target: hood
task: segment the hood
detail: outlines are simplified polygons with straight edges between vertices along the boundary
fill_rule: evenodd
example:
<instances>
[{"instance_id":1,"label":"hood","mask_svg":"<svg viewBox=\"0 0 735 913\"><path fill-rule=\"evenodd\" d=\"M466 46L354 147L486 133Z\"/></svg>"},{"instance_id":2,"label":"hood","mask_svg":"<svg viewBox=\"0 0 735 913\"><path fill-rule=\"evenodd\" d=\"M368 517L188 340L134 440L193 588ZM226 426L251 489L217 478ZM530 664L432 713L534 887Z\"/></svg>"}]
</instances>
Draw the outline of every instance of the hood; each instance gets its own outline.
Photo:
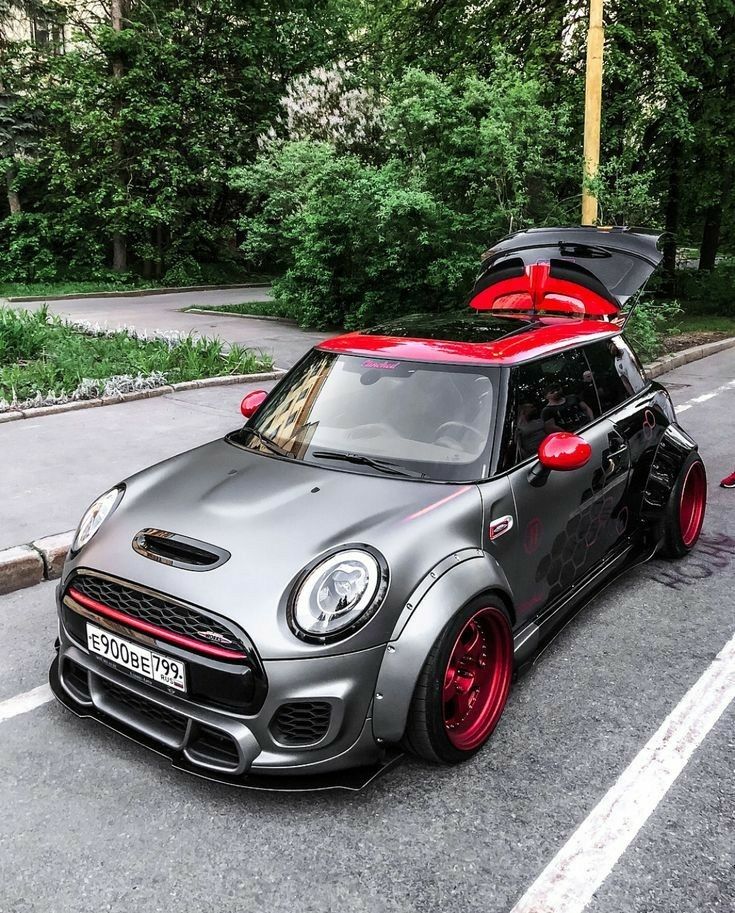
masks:
<instances>
[{"instance_id":1,"label":"hood","mask_svg":"<svg viewBox=\"0 0 735 913\"><path fill-rule=\"evenodd\" d=\"M433 565L457 548L478 547L482 510L477 485L436 484L336 470L256 453L220 440L167 460L126 480L126 492L119 506L75 561L67 562L66 573L76 567L92 568L154 589L223 615L241 626L251 638L263 659L342 653L386 642L409 593ZM291 633L286 621L286 603L294 583L306 565L335 546L368 544L382 553L389 565L389 590L384 605L371 622L347 639L325 646L302 643ZM225 550L232 557L206 571L194 571L153 561L133 548L133 539L144 529L162 530Z\"/></svg>"},{"instance_id":2,"label":"hood","mask_svg":"<svg viewBox=\"0 0 735 913\"><path fill-rule=\"evenodd\" d=\"M581 227L532 229L516 233L502 240L485 254L483 268L470 298L470 305L479 310L523 311L535 313L539 311L608 319L617 315L628 300L640 291L664 257L659 249L660 234L630 229Z\"/></svg>"}]
</instances>

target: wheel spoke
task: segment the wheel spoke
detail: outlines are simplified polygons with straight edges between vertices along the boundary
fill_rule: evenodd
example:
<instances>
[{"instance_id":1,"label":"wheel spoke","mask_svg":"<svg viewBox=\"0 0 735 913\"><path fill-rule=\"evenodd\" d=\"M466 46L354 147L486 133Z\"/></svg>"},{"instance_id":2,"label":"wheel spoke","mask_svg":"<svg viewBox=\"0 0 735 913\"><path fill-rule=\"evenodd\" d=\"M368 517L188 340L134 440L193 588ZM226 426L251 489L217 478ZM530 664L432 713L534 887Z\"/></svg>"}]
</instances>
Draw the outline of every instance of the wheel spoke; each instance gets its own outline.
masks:
<instances>
[{"instance_id":1,"label":"wheel spoke","mask_svg":"<svg viewBox=\"0 0 735 913\"><path fill-rule=\"evenodd\" d=\"M476 623L470 623L463 633L461 643L464 653L465 658L475 659L481 654L483 645L483 638L482 633L479 627Z\"/></svg>"},{"instance_id":2,"label":"wheel spoke","mask_svg":"<svg viewBox=\"0 0 735 913\"><path fill-rule=\"evenodd\" d=\"M481 744L495 725L503 708L512 672L512 642L509 627L498 609L481 609L465 625L457 637L446 667L442 689L443 715L447 734L454 745L463 750L470 750Z\"/></svg>"},{"instance_id":3,"label":"wheel spoke","mask_svg":"<svg viewBox=\"0 0 735 913\"><path fill-rule=\"evenodd\" d=\"M456 677L456 669L449 665L445 676L443 688L443 698L446 704L456 693L455 679Z\"/></svg>"}]
</instances>

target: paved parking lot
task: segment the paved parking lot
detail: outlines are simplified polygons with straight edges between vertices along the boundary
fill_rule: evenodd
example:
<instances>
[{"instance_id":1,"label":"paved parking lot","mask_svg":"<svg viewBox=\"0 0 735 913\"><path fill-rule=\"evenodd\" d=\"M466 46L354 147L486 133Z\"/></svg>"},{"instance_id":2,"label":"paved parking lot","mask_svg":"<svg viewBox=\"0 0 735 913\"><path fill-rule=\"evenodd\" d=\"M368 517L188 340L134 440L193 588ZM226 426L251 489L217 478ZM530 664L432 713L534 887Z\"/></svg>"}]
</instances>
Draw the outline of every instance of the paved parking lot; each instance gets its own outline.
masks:
<instances>
[{"instance_id":1,"label":"paved parking lot","mask_svg":"<svg viewBox=\"0 0 735 913\"><path fill-rule=\"evenodd\" d=\"M490 744L476 759L456 769L435 769L409 760L361 794L268 794L220 787L173 771L166 762L88 721L80 721L50 701L1 721L15 697L43 684L54 636L53 583L0 598L0 805L0 910L4 913L128 911L354 911L504 913L516 906L525 913L566 913L575 906L553 906L531 887L606 798L664 721L713 665L733 677L733 663L720 653L735 633L735 494L715 487L735 462L735 354L724 353L667 375L684 427L698 438L710 475L710 503L702 546L681 563L654 562L625 574L590 605L561 634L513 690L506 713ZM734 706L732 702L703 733L702 740L649 817L638 818L632 842L608 859L610 872L592 871L597 890L585 908L593 913L733 913L735 859ZM646 803L646 782L633 777L623 795L634 811ZM696 725L699 706L695 701L687 721Z\"/></svg>"}]
</instances>

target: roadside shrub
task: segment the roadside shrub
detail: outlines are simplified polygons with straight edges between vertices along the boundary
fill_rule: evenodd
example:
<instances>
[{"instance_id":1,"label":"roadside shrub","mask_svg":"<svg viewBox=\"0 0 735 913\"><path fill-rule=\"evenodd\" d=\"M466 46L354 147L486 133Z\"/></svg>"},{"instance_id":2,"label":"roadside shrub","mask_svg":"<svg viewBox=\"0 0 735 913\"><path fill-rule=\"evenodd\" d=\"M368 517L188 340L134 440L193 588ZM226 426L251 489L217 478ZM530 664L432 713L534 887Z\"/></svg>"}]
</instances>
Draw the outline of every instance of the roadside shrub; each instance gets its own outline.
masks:
<instances>
[{"instance_id":1,"label":"roadside shrub","mask_svg":"<svg viewBox=\"0 0 735 913\"><path fill-rule=\"evenodd\" d=\"M676 317L681 314L682 309L678 302L659 301L644 296L635 309L626 326L625 336L643 361L651 360L661 353L663 336L671 335L676 332Z\"/></svg>"},{"instance_id":2,"label":"roadside shrub","mask_svg":"<svg viewBox=\"0 0 735 913\"><path fill-rule=\"evenodd\" d=\"M252 167L237 170L232 179L245 200L239 226L245 238L240 248L255 266L277 263L286 272L274 284L274 296L305 325L354 327L414 311L457 307L468 293L483 250L509 230L541 221L569 172L557 154L565 127L564 111L549 112L544 105L539 84L518 71L500 54L491 80L466 75L450 80L412 69L391 88L383 115L385 128L383 158L368 160L325 143L303 142L270 145Z\"/></svg>"},{"instance_id":3,"label":"roadside shrub","mask_svg":"<svg viewBox=\"0 0 735 913\"><path fill-rule=\"evenodd\" d=\"M291 222L287 238L292 260L284 276L273 284L275 300L290 307L301 324L320 327L356 327L417 310L431 311L460 304L477 264L477 245L468 242L464 219L409 176L398 163L380 168L367 167L355 158L335 157L314 188L314 196Z\"/></svg>"}]
</instances>

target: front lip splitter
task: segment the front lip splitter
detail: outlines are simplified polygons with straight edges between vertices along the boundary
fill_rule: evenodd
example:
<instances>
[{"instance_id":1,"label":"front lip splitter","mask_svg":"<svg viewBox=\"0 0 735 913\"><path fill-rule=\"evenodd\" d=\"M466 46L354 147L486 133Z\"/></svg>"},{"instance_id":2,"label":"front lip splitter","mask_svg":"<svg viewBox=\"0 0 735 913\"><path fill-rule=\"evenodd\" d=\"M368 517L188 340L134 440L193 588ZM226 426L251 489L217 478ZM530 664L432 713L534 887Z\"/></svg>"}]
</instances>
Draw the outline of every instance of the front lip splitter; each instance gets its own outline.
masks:
<instances>
[{"instance_id":1,"label":"front lip splitter","mask_svg":"<svg viewBox=\"0 0 735 913\"><path fill-rule=\"evenodd\" d=\"M203 766L192 761L181 747L167 744L142 731L139 726L128 725L124 720L100 710L93 701L82 702L74 698L62 682L59 669L59 656L52 663L49 675L50 687L59 703L80 718L91 718L128 739L168 759L174 768L213 782L253 790L277 792L315 792L329 790L356 792L362 790L401 761L404 756L400 751L386 752L382 760L374 765L354 768L319 774L308 774L292 773L267 775L240 770L241 765L233 772ZM104 674L112 681L123 677L110 668ZM131 691L131 681L125 678L125 687ZM256 748L250 762L256 757L259 749ZM238 723L238 728L247 729L244 725Z\"/></svg>"}]
</instances>

